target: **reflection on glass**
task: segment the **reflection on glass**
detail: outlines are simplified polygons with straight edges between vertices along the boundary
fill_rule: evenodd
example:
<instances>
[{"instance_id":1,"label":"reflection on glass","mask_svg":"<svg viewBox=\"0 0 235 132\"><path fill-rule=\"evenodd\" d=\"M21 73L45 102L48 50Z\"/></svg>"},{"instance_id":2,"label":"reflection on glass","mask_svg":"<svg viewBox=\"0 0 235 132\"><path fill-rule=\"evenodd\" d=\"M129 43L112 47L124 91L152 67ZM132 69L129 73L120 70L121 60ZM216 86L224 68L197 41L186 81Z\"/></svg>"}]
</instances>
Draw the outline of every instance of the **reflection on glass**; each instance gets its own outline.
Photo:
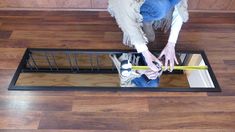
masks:
<instances>
[{"instance_id":1,"label":"reflection on glass","mask_svg":"<svg viewBox=\"0 0 235 132\"><path fill-rule=\"evenodd\" d=\"M146 66L145 61L141 54L132 52L128 53L114 52L90 52L68 51L32 51L27 60L27 64L21 72L15 86L64 86L87 87L110 87L114 88L127 87L144 88L148 87L155 88L213 88L215 87L207 68L205 70L205 62L201 54L181 53L177 53L177 58L179 62L179 65L183 70L176 69L172 72L159 71L157 75L153 76L148 69L143 69L135 66ZM186 66L192 66L199 69L196 70L188 70ZM159 56L156 52L155 56Z\"/></svg>"},{"instance_id":2,"label":"reflection on glass","mask_svg":"<svg viewBox=\"0 0 235 132\"><path fill-rule=\"evenodd\" d=\"M110 55L119 73L120 82L120 86L123 87L138 87L142 88L147 87L165 87L170 88L168 87L201 88L203 87L208 88L213 88L214 86L211 78L209 74L208 69L205 63L200 54L178 54L178 59L181 65L182 66L175 66L173 73L170 73L162 74L164 67L163 65L162 70L157 73L149 74L147 68L146 64L142 55L140 54L120 53L122 54L114 54ZM155 76L152 80L151 77L152 75L156 75ZM136 66L136 69L132 68ZM174 71L179 70L176 72Z\"/></svg>"}]
</instances>

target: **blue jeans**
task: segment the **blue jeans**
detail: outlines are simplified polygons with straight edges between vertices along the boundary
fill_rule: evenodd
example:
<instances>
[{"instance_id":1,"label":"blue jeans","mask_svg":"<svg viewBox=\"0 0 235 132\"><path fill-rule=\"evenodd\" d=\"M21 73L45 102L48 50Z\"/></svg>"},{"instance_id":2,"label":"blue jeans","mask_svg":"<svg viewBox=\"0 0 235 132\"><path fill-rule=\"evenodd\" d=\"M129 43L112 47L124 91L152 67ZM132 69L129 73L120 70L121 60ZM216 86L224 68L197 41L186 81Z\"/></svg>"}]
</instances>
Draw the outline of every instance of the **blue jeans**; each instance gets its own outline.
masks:
<instances>
[{"instance_id":1,"label":"blue jeans","mask_svg":"<svg viewBox=\"0 0 235 132\"><path fill-rule=\"evenodd\" d=\"M148 78L144 73L142 76L141 74L141 77L133 79L132 82L133 83L138 87L144 88L147 87L159 87L160 80L159 76L157 79L153 79L153 80ZM139 65L144 65L146 66L147 64L143 56L141 55L143 54L136 54L136 56L140 56Z\"/></svg>"}]
</instances>

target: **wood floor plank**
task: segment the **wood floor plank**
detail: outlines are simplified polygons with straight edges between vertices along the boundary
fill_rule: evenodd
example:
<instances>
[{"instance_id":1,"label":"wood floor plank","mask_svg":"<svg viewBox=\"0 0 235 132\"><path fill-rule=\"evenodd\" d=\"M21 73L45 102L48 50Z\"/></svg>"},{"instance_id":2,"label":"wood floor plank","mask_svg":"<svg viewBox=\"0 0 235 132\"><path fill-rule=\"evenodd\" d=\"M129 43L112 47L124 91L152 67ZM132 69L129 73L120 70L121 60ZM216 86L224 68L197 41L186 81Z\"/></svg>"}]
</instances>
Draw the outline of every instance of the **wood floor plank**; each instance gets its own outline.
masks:
<instances>
[{"instance_id":1,"label":"wood floor plank","mask_svg":"<svg viewBox=\"0 0 235 132\"><path fill-rule=\"evenodd\" d=\"M165 112L153 113L144 113L140 115L141 120L139 121L140 125L140 129L155 129L153 130L160 129L183 129L224 129L222 128L231 129L235 129L234 123L235 121L235 114L234 112L230 113L224 112L202 112L204 113L190 112L180 113L176 111L175 112L171 112L169 113Z\"/></svg>"},{"instance_id":2,"label":"wood floor plank","mask_svg":"<svg viewBox=\"0 0 235 132\"><path fill-rule=\"evenodd\" d=\"M84 87L82 86L91 87L97 87L98 90L101 87L114 87L118 90L120 86L120 80L118 76L118 74L66 74L36 73L21 73L16 83L16 86L73 86ZM160 86L158 87L165 88L173 88L177 87L190 88L186 75L182 74L183 75L162 75L160 81ZM65 65L67 61L66 59L62 60L61 59L61 64ZM61 65L60 66L57 60L57 66L61 67ZM43 66L38 63L37 62L37 66ZM44 65L48 65L46 62ZM108 62L105 64L108 65ZM83 62L84 64L87 62ZM100 62L100 66L102 65ZM34 59L36 58L35 56Z\"/></svg>"},{"instance_id":3,"label":"wood floor plank","mask_svg":"<svg viewBox=\"0 0 235 132\"><path fill-rule=\"evenodd\" d=\"M6 39L10 38L10 37L12 33L12 31L6 30L0 30L0 39ZM1 27L1 23L0 25Z\"/></svg>"},{"instance_id":4,"label":"wood floor plank","mask_svg":"<svg viewBox=\"0 0 235 132\"><path fill-rule=\"evenodd\" d=\"M204 13L190 12L190 18L188 23L184 24L182 29L176 46L176 50L205 50L210 63L221 87L223 92L212 93L200 92L196 93L184 92L117 92L71 91L8 91L7 88L18 64L26 48L54 48L77 49L130 49L122 44L122 34L115 21L108 12L55 11L0 11L0 131L7 132L84 132L174 132L178 131L183 132L233 132L235 129L235 112L234 110L235 80L234 76L235 72L234 64L235 52L235 35L234 31L235 27L235 20L234 13ZM156 31L156 41L148 45L149 49L163 49L168 40L168 35Z\"/></svg>"},{"instance_id":5,"label":"wood floor plank","mask_svg":"<svg viewBox=\"0 0 235 132\"><path fill-rule=\"evenodd\" d=\"M13 31L13 32L10 38L13 39L47 39L64 40L85 40L89 39L102 40L104 35L103 34L105 33L101 32L90 32L72 31L66 31L62 32L52 31Z\"/></svg>"},{"instance_id":6,"label":"wood floor plank","mask_svg":"<svg viewBox=\"0 0 235 132\"><path fill-rule=\"evenodd\" d=\"M1 132L140 132L137 130L76 130L78 129L74 130L60 130L56 129L44 130L35 130L33 129L29 130L25 129L21 130L17 129L13 130L5 129L0 129Z\"/></svg>"},{"instance_id":7,"label":"wood floor plank","mask_svg":"<svg viewBox=\"0 0 235 132\"><path fill-rule=\"evenodd\" d=\"M79 98L73 101L73 111L84 112L148 112L149 110L148 102L146 98L116 98L110 97L106 98L102 97L101 98L93 97L93 98L91 97L87 98Z\"/></svg>"},{"instance_id":8,"label":"wood floor plank","mask_svg":"<svg viewBox=\"0 0 235 132\"><path fill-rule=\"evenodd\" d=\"M214 128L210 129L185 129L181 128L183 129L173 129L175 130L170 129L166 130L168 129L162 130L140 130L140 132L232 132L235 130L233 129L212 129Z\"/></svg>"},{"instance_id":9,"label":"wood floor plank","mask_svg":"<svg viewBox=\"0 0 235 132\"><path fill-rule=\"evenodd\" d=\"M18 86L78 86L83 87L81 86L92 87L117 87L118 89L119 85L119 78L117 74L74 74L47 74L41 73L33 74L29 74L25 73L27 74L21 74L16 84Z\"/></svg>"},{"instance_id":10,"label":"wood floor plank","mask_svg":"<svg viewBox=\"0 0 235 132\"><path fill-rule=\"evenodd\" d=\"M22 96L69 96L73 97L75 95L75 91L8 91L6 88L6 91L0 91L0 94L8 96L15 96L13 95Z\"/></svg>"},{"instance_id":11,"label":"wood floor plank","mask_svg":"<svg viewBox=\"0 0 235 132\"><path fill-rule=\"evenodd\" d=\"M22 38L24 39L12 39L8 40L0 39L0 47L5 48L26 48L24 47L31 48L60 48L79 49L116 49L114 50L121 49L131 49L121 44L121 40L120 42L111 41L97 40L88 39L90 40L78 40L80 39L74 40L64 40L38 39L26 39ZM103 45L105 44L106 46L104 47Z\"/></svg>"},{"instance_id":12,"label":"wood floor plank","mask_svg":"<svg viewBox=\"0 0 235 132\"><path fill-rule=\"evenodd\" d=\"M1 119L0 124L0 128L3 129L37 129L39 122L41 118L42 113L41 112L33 111L35 112L25 111L12 111L6 110L8 111L2 111L1 109L0 114Z\"/></svg>"},{"instance_id":13,"label":"wood floor plank","mask_svg":"<svg viewBox=\"0 0 235 132\"><path fill-rule=\"evenodd\" d=\"M161 112L205 112L235 112L235 97L199 97L201 98L195 97L168 97L162 98L153 98L149 99L149 102L150 112L156 112L154 111Z\"/></svg>"},{"instance_id":14,"label":"wood floor plank","mask_svg":"<svg viewBox=\"0 0 235 132\"><path fill-rule=\"evenodd\" d=\"M39 129L59 129L57 130L64 129L70 129L91 130L131 130L138 130L138 124L135 122L136 118L137 120L136 115L126 114L114 114L104 113L100 114L92 113L88 113L68 112L55 112L51 113L46 113L43 115L39 125Z\"/></svg>"},{"instance_id":15,"label":"wood floor plank","mask_svg":"<svg viewBox=\"0 0 235 132\"><path fill-rule=\"evenodd\" d=\"M11 70L7 69L3 69L5 70L0 69L0 93L2 96L1 92L5 92L9 91L7 90L10 83L13 75L14 75L15 71L14 69L9 69Z\"/></svg>"},{"instance_id":16,"label":"wood floor plank","mask_svg":"<svg viewBox=\"0 0 235 132\"><path fill-rule=\"evenodd\" d=\"M198 24L186 23L188 24L184 24L181 31L185 31L185 32L189 31L192 32L190 31L197 32L202 32L200 31L207 32L212 32L225 33L234 32L235 28L235 25L233 24L208 24L202 23L200 24L196 23ZM1 26L4 27L4 25ZM216 31L215 29L216 27Z\"/></svg>"},{"instance_id":17,"label":"wood floor plank","mask_svg":"<svg viewBox=\"0 0 235 132\"><path fill-rule=\"evenodd\" d=\"M1 51L0 58L1 59L21 59L25 51L25 48L0 48L0 53Z\"/></svg>"},{"instance_id":18,"label":"wood floor plank","mask_svg":"<svg viewBox=\"0 0 235 132\"><path fill-rule=\"evenodd\" d=\"M157 130L130 130L132 131L128 130L60 130L56 129L52 130L32 130L34 129L29 130L25 129L21 130L16 129L12 130L6 129L0 129L1 132L203 132L201 131L206 132L234 132L234 130L232 129L177 129L171 130L173 129Z\"/></svg>"},{"instance_id":19,"label":"wood floor plank","mask_svg":"<svg viewBox=\"0 0 235 132\"><path fill-rule=\"evenodd\" d=\"M91 25L85 24L75 24L71 25L67 24L40 24L40 26L37 25L39 24L23 24L25 23L19 24L5 23L0 26L0 30L6 30L11 31L15 30L32 31L36 30L37 31L95 31L107 31L107 27L109 30L110 31L119 31L121 30L114 26L112 27L109 25L90 24Z\"/></svg>"},{"instance_id":20,"label":"wood floor plank","mask_svg":"<svg viewBox=\"0 0 235 132\"><path fill-rule=\"evenodd\" d=\"M103 87L119 87L119 78L117 74L71 74L50 74L39 73L35 74L21 74L16 84L18 86L78 86L83 87L81 86L92 87L98 87L96 88Z\"/></svg>"},{"instance_id":21,"label":"wood floor plank","mask_svg":"<svg viewBox=\"0 0 235 132\"><path fill-rule=\"evenodd\" d=\"M84 91L86 92L79 91L78 93L78 91L75 93L77 97L180 97L184 96L188 97L197 96L195 97L207 96L207 93L203 92L196 92L198 93L190 92L159 92L128 92L95 92L95 93L91 91Z\"/></svg>"},{"instance_id":22,"label":"wood floor plank","mask_svg":"<svg viewBox=\"0 0 235 132\"><path fill-rule=\"evenodd\" d=\"M25 48L0 48L0 53L1 51L0 58L0 69L15 69L17 68L19 63L20 63L22 57L25 51Z\"/></svg>"},{"instance_id":23,"label":"wood floor plank","mask_svg":"<svg viewBox=\"0 0 235 132\"><path fill-rule=\"evenodd\" d=\"M73 97L65 96L0 96L0 110L21 110L40 111L71 111L72 109L72 105Z\"/></svg>"}]
</instances>

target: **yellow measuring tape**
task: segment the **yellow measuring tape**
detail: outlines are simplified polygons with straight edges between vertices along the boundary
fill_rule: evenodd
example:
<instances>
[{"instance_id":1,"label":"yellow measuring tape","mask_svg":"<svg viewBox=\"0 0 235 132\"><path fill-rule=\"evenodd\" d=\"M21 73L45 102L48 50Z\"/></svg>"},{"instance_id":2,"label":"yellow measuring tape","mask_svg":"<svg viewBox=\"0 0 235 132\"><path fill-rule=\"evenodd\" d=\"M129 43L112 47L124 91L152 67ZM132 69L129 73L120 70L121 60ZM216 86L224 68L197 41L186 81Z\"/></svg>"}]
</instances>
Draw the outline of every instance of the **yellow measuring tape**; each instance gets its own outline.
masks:
<instances>
[{"instance_id":1,"label":"yellow measuring tape","mask_svg":"<svg viewBox=\"0 0 235 132\"><path fill-rule=\"evenodd\" d=\"M206 66L174 66L174 70L206 70L209 68ZM147 70L150 68L147 66L132 66L132 69L135 70ZM165 66L162 66L162 69L165 69Z\"/></svg>"}]
</instances>

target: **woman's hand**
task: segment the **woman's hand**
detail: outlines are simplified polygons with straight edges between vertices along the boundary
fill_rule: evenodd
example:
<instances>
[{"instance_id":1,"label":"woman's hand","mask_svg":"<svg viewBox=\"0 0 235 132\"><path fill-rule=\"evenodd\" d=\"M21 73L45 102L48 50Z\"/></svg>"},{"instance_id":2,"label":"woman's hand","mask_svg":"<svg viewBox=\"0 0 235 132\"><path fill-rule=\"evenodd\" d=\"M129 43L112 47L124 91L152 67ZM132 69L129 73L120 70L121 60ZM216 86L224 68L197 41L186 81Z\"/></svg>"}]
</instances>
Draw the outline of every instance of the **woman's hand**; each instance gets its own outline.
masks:
<instances>
[{"instance_id":1,"label":"woman's hand","mask_svg":"<svg viewBox=\"0 0 235 132\"><path fill-rule=\"evenodd\" d=\"M158 72L162 70L162 64L159 60L159 59L154 56L149 50L145 50L147 51L143 51L142 54L144 57L147 64L152 71L157 72ZM154 64L153 62L157 63L159 65Z\"/></svg>"},{"instance_id":2,"label":"woman's hand","mask_svg":"<svg viewBox=\"0 0 235 132\"><path fill-rule=\"evenodd\" d=\"M178 63L175 53L175 43L168 42L168 43L162 51L159 57L160 60L164 55L165 57L165 69L164 69L165 71L168 70L171 72L173 71L174 67L174 63L175 61L177 65ZM168 69L168 63L170 67Z\"/></svg>"}]
</instances>

